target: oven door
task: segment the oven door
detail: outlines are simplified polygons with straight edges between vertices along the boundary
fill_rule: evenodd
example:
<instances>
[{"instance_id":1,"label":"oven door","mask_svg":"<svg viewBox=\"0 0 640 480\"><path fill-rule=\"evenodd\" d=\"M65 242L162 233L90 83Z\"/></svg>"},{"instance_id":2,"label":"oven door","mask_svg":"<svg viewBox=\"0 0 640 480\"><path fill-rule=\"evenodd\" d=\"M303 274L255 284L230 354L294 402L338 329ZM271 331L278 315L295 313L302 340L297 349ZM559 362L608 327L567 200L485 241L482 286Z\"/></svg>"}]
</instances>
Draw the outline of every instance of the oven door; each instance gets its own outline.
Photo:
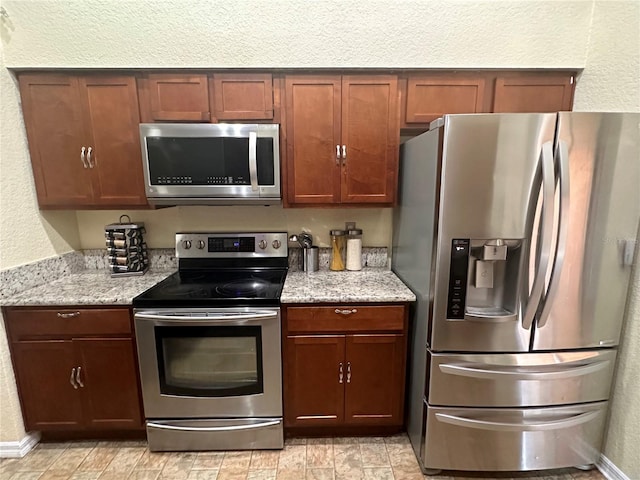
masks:
<instances>
[{"instance_id":1,"label":"oven door","mask_svg":"<svg viewBox=\"0 0 640 480\"><path fill-rule=\"evenodd\" d=\"M145 416L152 419L173 418L207 418L274 417L282 416L280 314L280 308L260 308L238 307L219 309L182 309L136 310L134 315Z\"/></svg>"}]
</instances>

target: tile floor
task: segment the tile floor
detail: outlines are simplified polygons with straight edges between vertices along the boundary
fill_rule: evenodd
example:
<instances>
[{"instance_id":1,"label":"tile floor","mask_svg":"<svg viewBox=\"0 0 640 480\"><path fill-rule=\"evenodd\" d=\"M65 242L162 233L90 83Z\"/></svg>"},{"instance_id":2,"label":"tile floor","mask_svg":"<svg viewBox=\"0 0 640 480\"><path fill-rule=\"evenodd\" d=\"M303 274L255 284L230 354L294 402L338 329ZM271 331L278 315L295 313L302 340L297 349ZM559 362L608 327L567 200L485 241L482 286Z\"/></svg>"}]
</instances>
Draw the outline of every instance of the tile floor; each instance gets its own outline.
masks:
<instances>
[{"instance_id":1,"label":"tile floor","mask_svg":"<svg viewBox=\"0 0 640 480\"><path fill-rule=\"evenodd\" d=\"M282 451L254 451L150 453L142 441L41 443L22 459L0 459L0 480L124 480L159 480L163 479L184 480L383 480L460 480L500 478L504 480L509 478L545 480L600 480L605 478L596 470L586 472L570 469L522 474L475 474L468 472L444 472L439 476L424 477L421 473L411 447L405 435L387 437L300 439L287 440Z\"/></svg>"}]
</instances>

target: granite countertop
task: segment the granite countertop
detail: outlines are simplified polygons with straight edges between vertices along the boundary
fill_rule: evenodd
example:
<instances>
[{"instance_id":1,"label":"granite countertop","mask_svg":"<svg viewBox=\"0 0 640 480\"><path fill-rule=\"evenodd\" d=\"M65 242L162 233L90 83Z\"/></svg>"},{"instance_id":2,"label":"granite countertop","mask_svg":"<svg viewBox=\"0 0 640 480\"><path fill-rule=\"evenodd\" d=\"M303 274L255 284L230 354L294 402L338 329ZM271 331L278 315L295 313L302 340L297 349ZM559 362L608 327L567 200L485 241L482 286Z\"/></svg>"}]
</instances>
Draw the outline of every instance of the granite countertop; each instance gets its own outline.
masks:
<instances>
[{"instance_id":1,"label":"granite countertop","mask_svg":"<svg viewBox=\"0 0 640 480\"><path fill-rule=\"evenodd\" d=\"M113 277L105 270L88 269L80 272L70 273L48 283L21 291L3 299L2 304L6 306L33 306L56 305L131 305L133 298L170 275L174 270L147 271L143 276Z\"/></svg>"},{"instance_id":2,"label":"granite countertop","mask_svg":"<svg viewBox=\"0 0 640 480\"><path fill-rule=\"evenodd\" d=\"M415 301L415 296L399 279L393 272L382 268L366 268L358 272L335 272L326 270L310 273L290 271L287 276L281 297L281 303L348 302L402 302ZM131 305L133 298L170 275L176 270L149 271L143 276L120 277L112 277L104 270L87 270L68 274L51 282L13 294L2 302L6 306L82 305Z\"/></svg>"},{"instance_id":3,"label":"granite countertop","mask_svg":"<svg viewBox=\"0 0 640 480\"><path fill-rule=\"evenodd\" d=\"M309 273L297 271L290 271L287 275L281 298L281 303L348 302L409 302L417 300L415 295L393 272L382 268L367 268L357 272L345 271L337 272L326 270Z\"/></svg>"}]
</instances>

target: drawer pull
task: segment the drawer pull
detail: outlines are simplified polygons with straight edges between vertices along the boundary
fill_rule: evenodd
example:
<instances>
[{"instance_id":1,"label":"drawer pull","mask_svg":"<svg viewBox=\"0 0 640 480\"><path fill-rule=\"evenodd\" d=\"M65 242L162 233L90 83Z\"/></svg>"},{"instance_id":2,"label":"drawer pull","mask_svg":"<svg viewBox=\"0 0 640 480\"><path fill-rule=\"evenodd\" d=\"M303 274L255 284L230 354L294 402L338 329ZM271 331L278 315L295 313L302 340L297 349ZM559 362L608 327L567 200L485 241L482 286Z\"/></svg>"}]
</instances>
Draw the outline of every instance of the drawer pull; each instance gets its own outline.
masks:
<instances>
[{"instance_id":1,"label":"drawer pull","mask_svg":"<svg viewBox=\"0 0 640 480\"><path fill-rule=\"evenodd\" d=\"M79 366L76 371L76 378L75 378L77 383L80 387L84 387L84 383L82 381L80 376L81 372L81 367Z\"/></svg>"},{"instance_id":2,"label":"drawer pull","mask_svg":"<svg viewBox=\"0 0 640 480\"><path fill-rule=\"evenodd\" d=\"M69 318L76 317L80 315L80 312L78 311L74 312L72 312L64 313L58 312L57 315L58 317L63 318Z\"/></svg>"},{"instance_id":3,"label":"drawer pull","mask_svg":"<svg viewBox=\"0 0 640 480\"><path fill-rule=\"evenodd\" d=\"M342 384L343 382L343 373L344 375L343 368L343 364L341 361L339 364L339 383Z\"/></svg>"},{"instance_id":4,"label":"drawer pull","mask_svg":"<svg viewBox=\"0 0 640 480\"><path fill-rule=\"evenodd\" d=\"M74 368L72 368L70 379L70 383L73 387L74 389L78 389L78 386L75 380L76 370L75 366Z\"/></svg>"},{"instance_id":5,"label":"drawer pull","mask_svg":"<svg viewBox=\"0 0 640 480\"><path fill-rule=\"evenodd\" d=\"M347 370L346 383L351 383L351 363L349 362L347 362Z\"/></svg>"},{"instance_id":6,"label":"drawer pull","mask_svg":"<svg viewBox=\"0 0 640 480\"><path fill-rule=\"evenodd\" d=\"M357 313L357 309L354 309L356 308L350 310L348 309L337 309L336 307L335 312L337 314L348 315L353 313Z\"/></svg>"}]
</instances>

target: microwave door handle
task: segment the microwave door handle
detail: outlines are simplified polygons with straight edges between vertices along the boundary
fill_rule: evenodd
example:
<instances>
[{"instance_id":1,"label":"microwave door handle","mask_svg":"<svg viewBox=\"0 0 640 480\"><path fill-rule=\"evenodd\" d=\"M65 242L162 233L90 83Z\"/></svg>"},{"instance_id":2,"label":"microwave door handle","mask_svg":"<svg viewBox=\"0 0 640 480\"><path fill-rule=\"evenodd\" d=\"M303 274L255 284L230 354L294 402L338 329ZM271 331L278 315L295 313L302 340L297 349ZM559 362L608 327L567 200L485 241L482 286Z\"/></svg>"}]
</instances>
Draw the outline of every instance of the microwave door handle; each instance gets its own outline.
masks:
<instances>
[{"instance_id":1,"label":"microwave door handle","mask_svg":"<svg viewBox=\"0 0 640 480\"><path fill-rule=\"evenodd\" d=\"M251 131L249 134L249 151L248 155L249 165L249 173L250 177L251 189L254 193L258 191L257 164L257 132Z\"/></svg>"},{"instance_id":2,"label":"microwave door handle","mask_svg":"<svg viewBox=\"0 0 640 480\"><path fill-rule=\"evenodd\" d=\"M551 254L553 235L554 197L555 184L554 179L554 162L552 146L550 142L546 142L542 145L540 158L541 164L543 197L542 206L541 229L542 244L540 252L540 258L536 270L535 277L525 311L522 318L522 326L526 329L530 329L533 323L543 292Z\"/></svg>"},{"instance_id":3,"label":"microwave door handle","mask_svg":"<svg viewBox=\"0 0 640 480\"><path fill-rule=\"evenodd\" d=\"M559 190L560 194L559 203L558 237L556 247L555 258L551 275L548 289L542 310L539 316L537 323L538 327L543 327L546 323L549 316L549 311L559 287L559 281L564 263L569 221L569 205L570 195L569 172L569 160L567 144L564 140L559 140L556 151L556 155L558 159Z\"/></svg>"}]
</instances>

